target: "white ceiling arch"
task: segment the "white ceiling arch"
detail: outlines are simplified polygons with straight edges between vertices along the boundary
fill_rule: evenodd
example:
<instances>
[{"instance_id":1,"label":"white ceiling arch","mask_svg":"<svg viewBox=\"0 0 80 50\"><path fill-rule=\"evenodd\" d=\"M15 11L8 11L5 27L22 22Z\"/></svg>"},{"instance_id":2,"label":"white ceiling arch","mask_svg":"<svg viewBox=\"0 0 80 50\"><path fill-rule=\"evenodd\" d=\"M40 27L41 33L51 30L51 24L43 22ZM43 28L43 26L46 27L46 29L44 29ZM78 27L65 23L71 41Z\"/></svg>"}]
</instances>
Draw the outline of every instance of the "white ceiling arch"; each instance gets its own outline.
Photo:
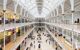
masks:
<instances>
[{"instance_id":1,"label":"white ceiling arch","mask_svg":"<svg viewBox=\"0 0 80 50\"><path fill-rule=\"evenodd\" d=\"M38 6L36 0L19 0L17 2L19 2L19 4L21 4L27 11L30 11L31 14L33 14L34 16L37 16L37 15L39 16L40 15L40 18L42 16L42 17L45 16L48 14L52 11L57 8L56 7L62 3L63 0L43 0L43 5L41 6L42 7L42 13L40 14L38 13L38 9L37 9L39 5ZM38 14L36 15L36 14ZM24 6L23 5L24 5ZM34 11L34 12L33 11Z\"/></svg>"}]
</instances>

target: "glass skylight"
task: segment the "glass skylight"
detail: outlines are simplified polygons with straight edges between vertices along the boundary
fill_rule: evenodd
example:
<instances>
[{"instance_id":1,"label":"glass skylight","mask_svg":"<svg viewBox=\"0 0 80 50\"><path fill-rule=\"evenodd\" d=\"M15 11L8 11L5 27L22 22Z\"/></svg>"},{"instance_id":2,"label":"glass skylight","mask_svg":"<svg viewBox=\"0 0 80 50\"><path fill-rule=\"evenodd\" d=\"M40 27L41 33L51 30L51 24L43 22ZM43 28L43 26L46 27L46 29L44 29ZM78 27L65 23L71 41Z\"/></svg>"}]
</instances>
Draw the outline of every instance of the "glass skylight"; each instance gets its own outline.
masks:
<instances>
[{"instance_id":1,"label":"glass skylight","mask_svg":"<svg viewBox=\"0 0 80 50\"><path fill-rule=\"evenodd\" d=\"M35 16L33 17L46 17L47 13L48 14L56 8L57 8L58 4L59 6L63 0L43 0L43 6L42 13L40 15L38 12L38 8L37 10L38 5L36 4L36 0L18 0L19 3L23 6L24 4L25 9L31 14Z\"/></svg>"}]
</instances>

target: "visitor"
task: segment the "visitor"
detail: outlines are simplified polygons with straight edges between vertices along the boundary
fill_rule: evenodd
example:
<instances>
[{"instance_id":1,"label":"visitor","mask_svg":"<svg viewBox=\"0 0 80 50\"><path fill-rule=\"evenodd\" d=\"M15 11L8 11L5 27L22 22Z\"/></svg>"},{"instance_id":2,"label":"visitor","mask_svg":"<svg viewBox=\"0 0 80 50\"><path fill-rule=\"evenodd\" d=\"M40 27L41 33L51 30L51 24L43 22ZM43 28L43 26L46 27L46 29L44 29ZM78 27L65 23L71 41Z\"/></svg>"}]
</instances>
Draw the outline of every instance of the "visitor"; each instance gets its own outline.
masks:
<instances>
[{"instance_id":1,"label":"visitor","mask_svg":"<svg viewBox=\"0 0 80 50\"><path fill-rule=\"evenodd\" d=\"M32 41L30 45L31 46L33 46Z\"/></svg>"},{"instance_id":2,"label":"visitor","mask_svg":"<svg viewBox=\"0 0 80 50\"><path fill-rule=\"evenodd\" d=\"M57 47L54 49L57 50Z\"/></svg>"},{"instance_id":3,"label":"visitor","mask_svg":"<svg viewBox=\"0 0 80 50\"><path fill-rule=\"evenodd\" d=\"M41 45L39 43L38 48L41 48Z\"/></svg>"},{"instance_id":4,"label":"visitor","mask_svg":"<svg viewBox=\"0 0 80 50\"><path fill-rule=\"evenodd\" d=\"M25 50L28 50L28 46L27 49Z\"/></svg>"}]
</instances>

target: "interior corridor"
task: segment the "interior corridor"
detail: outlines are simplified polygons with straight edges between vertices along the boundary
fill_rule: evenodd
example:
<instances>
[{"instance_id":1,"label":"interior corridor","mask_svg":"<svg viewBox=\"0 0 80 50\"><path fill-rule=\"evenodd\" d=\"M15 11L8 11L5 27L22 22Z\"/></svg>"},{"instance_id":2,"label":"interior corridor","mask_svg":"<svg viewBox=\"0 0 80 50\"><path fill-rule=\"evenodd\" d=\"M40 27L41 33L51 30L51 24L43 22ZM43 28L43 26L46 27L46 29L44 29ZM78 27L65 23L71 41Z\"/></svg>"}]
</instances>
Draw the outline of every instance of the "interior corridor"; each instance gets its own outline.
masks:
<instances>
[{"instance_id":1,"label":"interior corridor","mask_svg":"<svg viewBox=\"0 0 80 50\"><path fill-rule=\"evenodd\" d=\"M80 50L80 0L0 0L0 50Z\"/></svg>"},{"instance_id":2,"label":"interior corridor","mask_svg":"<svg viewBox=\"0 0 80 50\"><path fill-rule=\"evenodd\" d=\"M29 43L27 44L28 49L30 49L30 50L49 50L50 48L51 50L56 50L53 48L53 42L47 37L47 32L44 31L42 31L38 33L35 31L34 31L32 36L35 37L32 39L30 38L27 39L27 41L30 41L26 43ZM40 44L40 47L39 47ZM32 44L32 45L31 44ZM30 46L31 45L31 46Z\"/></svg>"}]
</instances>

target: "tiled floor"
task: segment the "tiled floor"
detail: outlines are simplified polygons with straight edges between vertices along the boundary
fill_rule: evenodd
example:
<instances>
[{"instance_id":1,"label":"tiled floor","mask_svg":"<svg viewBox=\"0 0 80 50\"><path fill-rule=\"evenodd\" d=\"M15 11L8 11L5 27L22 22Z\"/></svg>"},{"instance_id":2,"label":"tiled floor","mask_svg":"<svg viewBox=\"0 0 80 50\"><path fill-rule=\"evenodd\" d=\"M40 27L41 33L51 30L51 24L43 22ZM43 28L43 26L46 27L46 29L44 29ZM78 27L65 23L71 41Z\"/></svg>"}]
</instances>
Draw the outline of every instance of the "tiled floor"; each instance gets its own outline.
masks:
<instances>
[{"instance_id":1,"label":"tiled floor","mask_svg":"<svg viewBox=\"0 0 80 50\"><path fill-rule=\"evenodd\" d=\"M31 50L56 50L54 49L52 44L49 44L49 41L46 42L46 39L48 39L46 36L42 35L42 32L41 35L41 40L37 40L37 33L35 31L34 36L36 37L35 40L34 40L29 41L28 45L31 41L33 44L32 48L31 46L30 49ZM38 45L41 44L41 48L38 48ZM38 43L38 41L41 41L41 43ZM35 49L34 47L35 45ZM34 42L35 41L35 44ZM29 45L28 46L29 48Z\"/></svg>"}]
</instances>

